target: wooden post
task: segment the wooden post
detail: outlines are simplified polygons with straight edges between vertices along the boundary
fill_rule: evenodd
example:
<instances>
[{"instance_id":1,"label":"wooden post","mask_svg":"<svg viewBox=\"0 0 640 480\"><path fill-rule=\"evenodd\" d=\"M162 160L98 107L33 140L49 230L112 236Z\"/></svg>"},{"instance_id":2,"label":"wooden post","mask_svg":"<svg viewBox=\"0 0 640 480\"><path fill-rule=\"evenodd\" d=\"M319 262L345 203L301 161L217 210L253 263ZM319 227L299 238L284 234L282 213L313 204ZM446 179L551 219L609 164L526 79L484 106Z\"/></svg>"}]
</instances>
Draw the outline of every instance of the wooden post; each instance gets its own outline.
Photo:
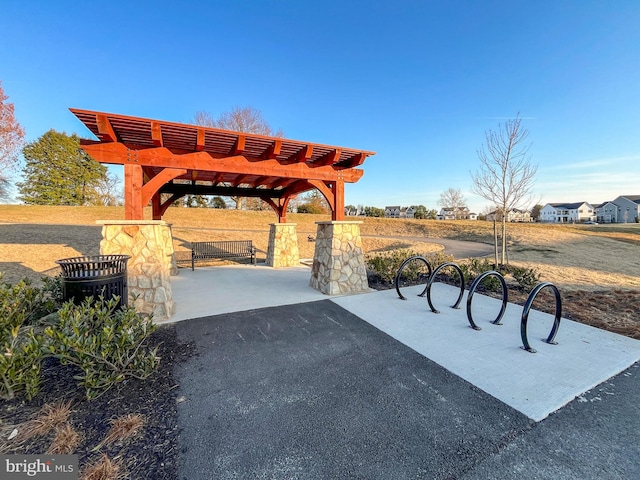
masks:
<instances>
[{"instance_id":1,"label":"wooden post","mask_svg":"<svg viewBox=\"0 0 640 480\"><path fill-rule=\"evenodd\" d=\"M124 177L125 190L124 194L125 198L125 220L143 220L142 190L143 182L143 173L141 165L131 164L124 164Z\"/></svg>"}]
</instances>

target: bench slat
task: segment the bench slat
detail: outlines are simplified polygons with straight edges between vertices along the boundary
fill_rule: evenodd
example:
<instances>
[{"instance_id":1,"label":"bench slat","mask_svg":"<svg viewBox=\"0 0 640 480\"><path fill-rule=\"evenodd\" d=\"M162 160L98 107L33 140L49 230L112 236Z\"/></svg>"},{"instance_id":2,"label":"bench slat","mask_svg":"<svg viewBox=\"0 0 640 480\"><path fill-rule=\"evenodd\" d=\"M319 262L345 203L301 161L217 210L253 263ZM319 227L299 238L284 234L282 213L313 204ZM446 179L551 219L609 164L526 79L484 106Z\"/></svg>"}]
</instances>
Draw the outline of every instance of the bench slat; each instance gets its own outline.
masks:
<instances>
[{"instance_id":1,"label":"bench slat","mask_svg":"<svg viewBox=\"0 0 640 480\"><path fill-rule=\"evenodd\" d=\"M192 270L194 270L196 260L233 258L244 257L251 257L252 263L256 265L256 250L252 244L252 240L242 240L240 241L221 241L199 242L192 242L191 246L192 252Z\"/></svg>"}]
</instances>

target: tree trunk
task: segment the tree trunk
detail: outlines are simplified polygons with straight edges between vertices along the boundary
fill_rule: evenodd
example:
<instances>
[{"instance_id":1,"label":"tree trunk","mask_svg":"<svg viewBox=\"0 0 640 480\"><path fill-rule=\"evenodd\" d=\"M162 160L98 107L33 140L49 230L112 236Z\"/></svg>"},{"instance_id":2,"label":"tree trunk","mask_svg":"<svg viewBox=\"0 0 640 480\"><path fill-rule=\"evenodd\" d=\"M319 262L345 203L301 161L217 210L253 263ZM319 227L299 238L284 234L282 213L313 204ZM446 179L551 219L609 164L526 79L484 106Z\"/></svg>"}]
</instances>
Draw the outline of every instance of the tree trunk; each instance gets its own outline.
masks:
<instances>
[{"instance_id":1,"label":"tree trunk","mask_svg":"<svg viewBox=\"0 0 640 480\"><path fill-rule=\"evenodd\" d=\"M502 258L502 264L505 265L507 260L506 259L506 216L503 215L502 224L502 240L501 238L502 252L501 256Z\"/></svg>"},{"instance_id":2,"label":"tree trunk","mask_svg":"<svg viewBox=\"0 0 640 480\"><path fill-rule=\"evenodd\" d=\"M498 244L497 225L495 217L493 222L494 238L494 243L495 263L495 267L496 271L499 267L498 260L499 260L498 253Z\"/></svg>"}]
</instances>

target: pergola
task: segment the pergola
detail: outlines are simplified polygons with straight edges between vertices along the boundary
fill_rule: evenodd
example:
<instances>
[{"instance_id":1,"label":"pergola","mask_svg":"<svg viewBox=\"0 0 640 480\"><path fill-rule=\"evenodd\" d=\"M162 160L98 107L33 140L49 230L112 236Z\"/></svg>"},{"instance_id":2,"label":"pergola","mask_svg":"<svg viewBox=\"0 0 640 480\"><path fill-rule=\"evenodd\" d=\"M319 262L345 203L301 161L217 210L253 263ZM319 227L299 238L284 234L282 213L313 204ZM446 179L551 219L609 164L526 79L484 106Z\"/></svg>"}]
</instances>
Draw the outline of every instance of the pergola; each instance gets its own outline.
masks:
<instances>
[{"instance_id":1,"label":"pergola","mask_svg":"<svg viewBox=\"0 0 640 480\"><path fill-rule=\"evenodd\" d=\"M332 210L332 221L344 220L344 184L357 182L365 172L358 168L372 152L199 126L78 109L69 109L99 140L81 140L81 147L93 158L100 163L124 165L125 220L143 220L143 207L151 203L154 220L160 220L166 209L184 195L209 195L255 197L262 199L274 209L280 222L285 223L288 202L300 193L317 188L327 200Z\"/></svg>"}]
</instances>

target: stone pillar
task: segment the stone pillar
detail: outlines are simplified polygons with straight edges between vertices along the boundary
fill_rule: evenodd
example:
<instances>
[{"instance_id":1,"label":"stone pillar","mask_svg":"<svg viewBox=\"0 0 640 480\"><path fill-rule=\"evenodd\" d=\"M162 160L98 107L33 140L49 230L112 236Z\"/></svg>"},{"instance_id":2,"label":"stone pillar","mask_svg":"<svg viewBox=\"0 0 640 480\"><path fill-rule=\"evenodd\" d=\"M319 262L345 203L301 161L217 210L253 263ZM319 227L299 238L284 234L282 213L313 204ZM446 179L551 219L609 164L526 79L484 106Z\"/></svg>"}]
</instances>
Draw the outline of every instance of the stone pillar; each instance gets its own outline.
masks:
<instances>
[{"instance_id":1,"label":"stone pillar","mask_svg":"<svg viewBox=\"0 0 640 480\"><path fill-rule=\"evenodd\" d=\"M326 222L318 222L315 250L310 282L310 286L328 295L339 294L361 293L369 291L364 258L360 233L360 227L361 221L328 221Z\"/></svg>"},{"instance_id":2,"label":"stone pillar","mask_svg":"<svg viewBox=\"0 0 640 480\"><path fill-rule=\"evenodd\" d=\"M129 220L109 220L95 222L102 225L102 240L100 244L100 254L123 254L131 256L127 265L127 274L129 301L129 305L134 307L138 313L153 314L154 321L162 321L171 317L175 312L175 305L173 301L170 276L174 260L173 249L173 241L170 226L163 221Z\"/></svg>"},{"instance_id":3,"label":"stone pillar","mask_svg":"<svg viewBox=\"0 0 640 480\"><path fill-rule=\"evenodd\" d=\"M270 225L270 231L268 248L266 260L266 265L276 268L295 266L299 266L300 262L299 256L298 241L295 223L275 223Z\"/></svg>"}]
</instances>

